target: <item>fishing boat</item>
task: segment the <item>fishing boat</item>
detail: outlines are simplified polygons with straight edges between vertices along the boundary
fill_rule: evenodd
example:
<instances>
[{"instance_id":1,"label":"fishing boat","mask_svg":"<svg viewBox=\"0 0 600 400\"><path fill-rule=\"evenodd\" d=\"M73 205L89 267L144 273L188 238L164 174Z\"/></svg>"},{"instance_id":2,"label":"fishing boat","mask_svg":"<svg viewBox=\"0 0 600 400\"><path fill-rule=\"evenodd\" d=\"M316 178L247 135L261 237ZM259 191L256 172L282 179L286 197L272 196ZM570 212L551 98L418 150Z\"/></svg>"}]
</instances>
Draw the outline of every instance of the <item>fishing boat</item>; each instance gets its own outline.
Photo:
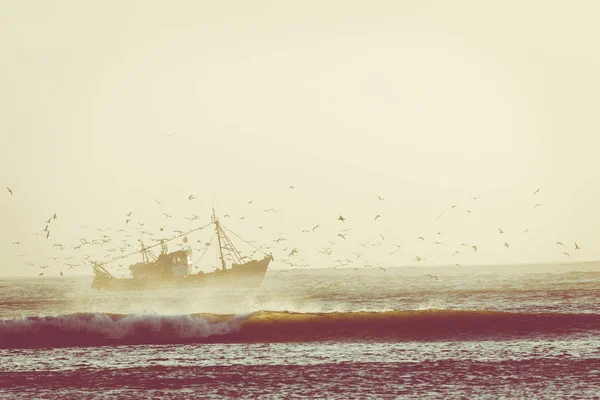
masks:
<instances>
[{"instance_id":1,"label":"fishing boat","mask_svg":"<svg viewBox=\"0 0 600 400\"><path fill-rule=\"evenodd\" d=\"M145 248L142 240L141 249L134 253L118 257L108 262L93 264L94 278L92 282L92 288L113 291L163 289L187 289L203 287L230 287L255 288L260 286L273 256L264 252L228 229L221 225L213 210L210 224L194 229L169 239L163 239L157 244ZM187 243L187 235L205 228L211 224L215 226L215 233L200 258L204 255L215 237L217 238L218 257L220 261L220 268L216 267L214 271L207 273L201 271L193 273L194 266L191 247L171 252L168 251L168 242L181 238ZM142 254L142 261L129 266L131 278L117 278L107 270L107 264L137 254ZM261 260L254 259L250 260L240 254L227 234L226 230L265 255ZM160 254L156 257L151 249L160 246ZM231 266L227 266L226 259L232 261Z\"/></svg>"}]
</instances>

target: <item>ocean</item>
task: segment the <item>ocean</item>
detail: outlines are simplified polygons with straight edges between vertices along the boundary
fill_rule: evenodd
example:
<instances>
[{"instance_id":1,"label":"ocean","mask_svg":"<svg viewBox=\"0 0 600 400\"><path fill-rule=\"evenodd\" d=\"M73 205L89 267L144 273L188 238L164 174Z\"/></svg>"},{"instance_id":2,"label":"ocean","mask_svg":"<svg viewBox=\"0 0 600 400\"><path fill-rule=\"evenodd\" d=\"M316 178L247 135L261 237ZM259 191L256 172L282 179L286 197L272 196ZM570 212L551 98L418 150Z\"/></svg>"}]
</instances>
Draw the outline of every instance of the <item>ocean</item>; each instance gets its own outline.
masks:
<instances>
[{"instance_id":1,"label":"ocean","mask_svg":"<svg viewBox=\"0 0 600 400\"><path fill-rule=\"evenodd\" d=\"M544 398L600 399L600 263L574 263L558 265L464 266L269 270L260 289L182 290L113 293L91 289L91 277L9 278L0 279L0 398L28 398L102 399L107 398L311 398L334 399L374 398L461 399Z\"/></svg>"}]
</instances>

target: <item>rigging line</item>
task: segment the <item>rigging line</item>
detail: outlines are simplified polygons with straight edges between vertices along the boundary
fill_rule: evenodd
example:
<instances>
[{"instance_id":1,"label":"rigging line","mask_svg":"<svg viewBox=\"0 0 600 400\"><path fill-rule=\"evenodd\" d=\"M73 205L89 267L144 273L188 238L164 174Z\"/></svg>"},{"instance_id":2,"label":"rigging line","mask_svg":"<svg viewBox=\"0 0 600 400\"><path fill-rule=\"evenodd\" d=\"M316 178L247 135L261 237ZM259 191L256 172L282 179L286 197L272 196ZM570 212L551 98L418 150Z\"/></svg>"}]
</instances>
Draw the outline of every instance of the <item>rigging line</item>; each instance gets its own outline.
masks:
<instances>
[{"instance_id":1,"label":"rigging line","mask_svg":"<svg viewBox=\"0 0 600 400\"><path fill-rule=\"evenodd\" d=\"M214 222L211 222L201 227L193 229L189 231L169 239L166 239L163 241L168 242L174 240L191 233L205 228L206 227L212 224ZM138 254L142 251L140 250L137 251L126 255L120 256L108 261L99 263L99 264L104 265L122 259ZM145 250L149 250L150 249L161 245L161 243L160 242L153 245L146 247Z\"/></svg>"},{"instance_id":2,"label":"rigging line","mask_svg":"<svg viewBox=\"0 0 600 400\"><path fill-rule=\"evenodd\" d=\"M254 248L259 251L268 256L270 254L268 254L262 250L251 243L242 238L238 235L226 227L221 224L221 227L225 229L240 239Z\"/></svg>"},{"instance_id":3,"label":"rigging line","mask_svg":"<svg viewBox=\"0 0 600 400\"><path fill-rule=\"evenodd\" d=\"M204 250L204 251L196 261L197 264L203 257L206 253L208 249L212 243L212 242L214 238L214 233L211 237L210 241L208 242L209 244Z\"/></svg>"},{"instance_id":4,"label":"rigging line","mask_svg":"<svg viewBox=\"0 0 600 400\"><path fill-rule=\"evenodd\" d=\"M222 232L224 238L228 246L230 254L232 254L235 260L238 264L243 264L243 258L246 258L245 257L241 255L239 251L237 250L232 242L228 236L225 232Z\"/></svg>"}]
</instances>

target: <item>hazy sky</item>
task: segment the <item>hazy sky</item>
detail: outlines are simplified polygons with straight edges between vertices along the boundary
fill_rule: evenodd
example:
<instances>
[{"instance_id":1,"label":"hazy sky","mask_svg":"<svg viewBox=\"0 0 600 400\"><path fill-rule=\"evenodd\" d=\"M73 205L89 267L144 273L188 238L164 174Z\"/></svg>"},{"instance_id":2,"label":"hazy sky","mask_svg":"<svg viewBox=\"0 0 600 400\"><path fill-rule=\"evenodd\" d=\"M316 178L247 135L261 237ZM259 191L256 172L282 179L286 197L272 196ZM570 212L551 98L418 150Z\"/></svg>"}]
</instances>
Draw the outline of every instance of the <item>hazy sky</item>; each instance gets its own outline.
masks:
<instances>
[{"instance_id":1,"label":"hazy sky","mask_svg":"<svg viewBox=\"0 0 600 400\"><path fill-rule=\"evenodd\" d=\"M72 250L79 238L93 239L102 235L93 228L132 230L134 222L143 221L148 231L186 229L209 221L211 206L232 216L223 223L244 237L270 246L281 231L288 240L273 249L277 268L293 247L301 250L293 262L324 268L359 251L371 264L416 265L415 255L425 259L423 265L599 260L597 241L600 165L596 159L600 145L600 63L598 2L589 2L360 1L204 1L0 1L0 149L0 275L36 274L40 271L25 264L51 265L53 274L83 254L104 255L99 249ZM59 218L50 224L51 238L39 235L54 212ZM336 241L331 257L317 253ZM202 218L189 224L184 218L194 213ZM132 223L124 224L128 212L134 211ZM336 234L349 227L345 241ZM341 214L348 220L343 224L335 219ZM478 253L462 245L478 245ZM383 246L357 247L364 242ZM273 207L277 214L261 211ZM193 193L199 200L186 200Z\"/></svg>"}]
</instances>

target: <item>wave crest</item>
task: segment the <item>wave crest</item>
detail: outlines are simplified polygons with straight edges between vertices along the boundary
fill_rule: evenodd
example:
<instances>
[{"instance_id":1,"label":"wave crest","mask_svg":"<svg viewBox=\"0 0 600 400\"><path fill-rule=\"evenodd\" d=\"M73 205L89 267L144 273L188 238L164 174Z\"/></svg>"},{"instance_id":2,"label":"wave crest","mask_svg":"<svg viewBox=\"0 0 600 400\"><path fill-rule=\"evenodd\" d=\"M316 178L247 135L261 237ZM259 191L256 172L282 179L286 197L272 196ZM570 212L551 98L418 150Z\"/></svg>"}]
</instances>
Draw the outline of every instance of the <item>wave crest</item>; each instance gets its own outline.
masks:
<instances>
[{"instance_id":1,"label":"wave crest","mask_svg":"<svg viewBox=\"0 0 600 400\"><path fill-rule=\"evenodd\" d=\"M553 336L583 333L600 335L600 314L521 313L477 311L417 310L410 311L310 313L300 313L263 311L243 316L204 314L170 316L134 314L130 315L93 313L43 317L29 317L0 321L0 348L90 346L136 344L233 343L318 341L333 340L478 340L527 337L549 335Z\"/></svg>"}]
</instances>

